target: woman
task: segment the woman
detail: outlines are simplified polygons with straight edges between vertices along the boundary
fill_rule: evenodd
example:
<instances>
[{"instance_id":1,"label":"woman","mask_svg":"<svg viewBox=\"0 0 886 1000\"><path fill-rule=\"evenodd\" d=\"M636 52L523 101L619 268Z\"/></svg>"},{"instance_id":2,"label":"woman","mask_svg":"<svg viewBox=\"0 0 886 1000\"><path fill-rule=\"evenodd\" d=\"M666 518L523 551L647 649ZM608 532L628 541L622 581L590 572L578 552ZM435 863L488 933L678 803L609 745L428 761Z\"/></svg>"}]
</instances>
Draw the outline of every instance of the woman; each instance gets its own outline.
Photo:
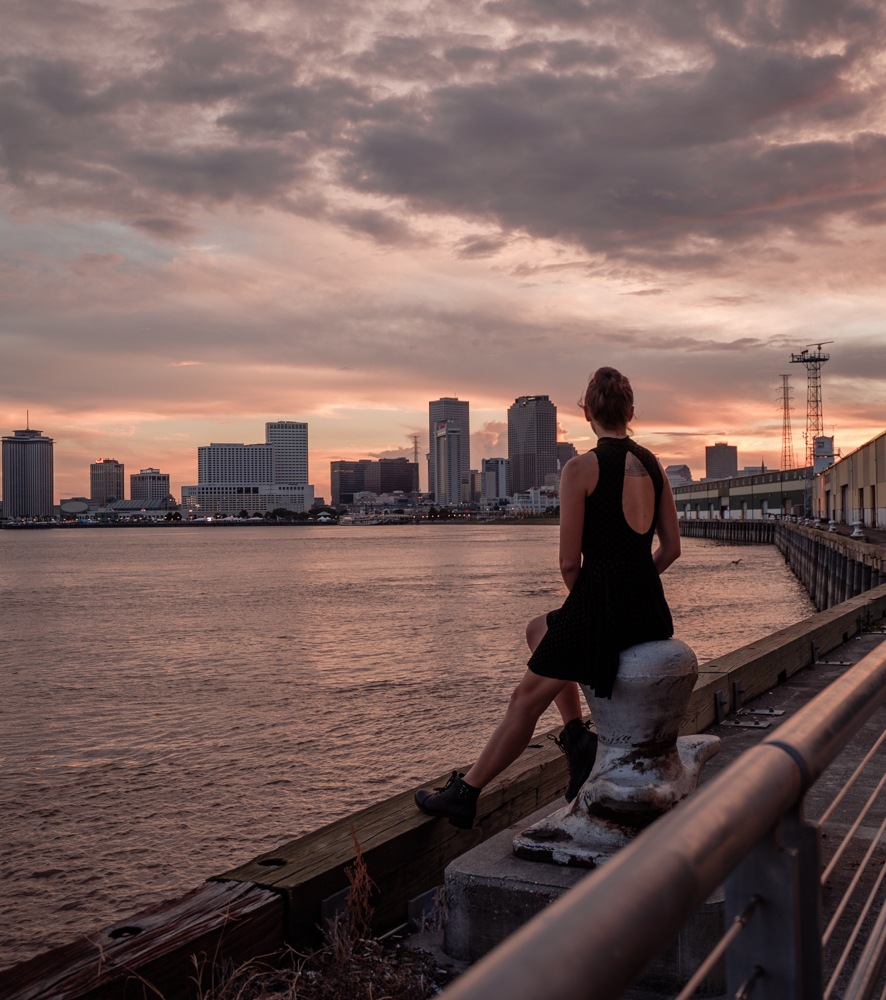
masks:
<instances>
[{"instance_id":1,"label":"woman","mask_svg":"<svg viewBox=\"0 0 886 1000\"><path fill-rule=\"evenodd\" d=\"M555 701L566 725L559 741L573 764L583 742L578 682L589 685L598 697L611 697L621 651L635 644L672 637L674 627L659 577L680 555L679 525L670 485L654 455L628 438L628 425L634 416L633 393L629 380L613 368L603 367L593 374L580 404L599 441L594 449L569 461L562 470L560 489L560 571L569 593L561 608L532 620L527 627L527 641L532 652L525 675L512 694L506 713L474 765L464 774L455 771L446 786L435 793L420 789L414 797L419 808L430 815L447 817L456 827L469 828L474 822L479 791L520 755L532 737L540 715ZM659 544L653 553L651 545L657 533Z\"/></svg>"}]
</instances>

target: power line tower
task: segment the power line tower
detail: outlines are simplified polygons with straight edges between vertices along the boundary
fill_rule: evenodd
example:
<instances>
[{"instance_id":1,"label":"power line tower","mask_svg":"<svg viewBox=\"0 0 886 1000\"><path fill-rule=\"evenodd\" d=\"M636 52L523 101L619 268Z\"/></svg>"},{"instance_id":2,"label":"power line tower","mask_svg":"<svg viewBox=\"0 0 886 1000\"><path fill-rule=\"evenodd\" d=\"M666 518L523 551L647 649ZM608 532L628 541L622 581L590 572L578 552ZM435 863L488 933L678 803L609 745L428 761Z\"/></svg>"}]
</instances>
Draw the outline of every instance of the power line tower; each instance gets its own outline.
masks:
<instances>
[{"instance_id":1,"label":"power line tower","mask_svg":"<svg viewBox=\"0 0 886 1000\"><path fill-rule=\"evenodd\" d=\"M420 434L411 434L410 438L412 442L413 462L415 465L413 493L417 494L419 491L419 474L418 470L419 454L419 446Z\"/></svg>"},{"instance_id":2,"label":"power line tower","mask_svg":"<svg viewBox=\"0 0 886 1000\"><path fill-rule=\"evenodd\" d=\"M785 471L796 467L796 458L792 442L791 413L792 409L793 391L789 383L790 374L781 374L782 384L781 395L783 419L782 430L781 470Z\"/></svg>"},{"instance_id":3,"label":"power line tower","mask_svg":"<svg viewBox=\"0 0 886 1000\"><path fill-rule=\"evenodd\" d=\"M809 344L800 354L791 354L791 363L803 364L807 371L807 406L805 439L806 451L805 461L807 467L813 466L814 446L815 439L824 435L821 382L821 366L830 359L830 355L821 351L825 343L833 343L833 341L827 341L816 344ZM816 351L810 352L809 347L815 347Z\"/></svg>"}]
</instances>

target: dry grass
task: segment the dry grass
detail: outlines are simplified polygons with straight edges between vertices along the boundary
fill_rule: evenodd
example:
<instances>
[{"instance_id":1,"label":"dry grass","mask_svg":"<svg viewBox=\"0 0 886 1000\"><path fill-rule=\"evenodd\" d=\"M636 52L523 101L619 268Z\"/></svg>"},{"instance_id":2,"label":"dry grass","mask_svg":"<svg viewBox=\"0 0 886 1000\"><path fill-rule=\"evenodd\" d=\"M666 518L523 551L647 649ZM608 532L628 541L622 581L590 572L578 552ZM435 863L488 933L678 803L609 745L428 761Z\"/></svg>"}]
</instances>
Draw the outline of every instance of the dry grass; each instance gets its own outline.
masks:
<instances>
[{"instance_id":1,"label":"dry grass","mask_svg":"<svg viewBox=\"0 0 886 1000\"><path fill-rule=\"evenodd\" d=\"M207 968L195 962L195 979L199 1000L422 1000L439 994L448 977L429 954L410 949L401 943L378 941L371 933L372 908L371 899L375 886L368 873L362 850L355 837L356 857L346 869L350 890L345 911L327 928L327 946L305 954L291 951L273 959L251 962L238 968Z\"/></svg>"}]
</instances>

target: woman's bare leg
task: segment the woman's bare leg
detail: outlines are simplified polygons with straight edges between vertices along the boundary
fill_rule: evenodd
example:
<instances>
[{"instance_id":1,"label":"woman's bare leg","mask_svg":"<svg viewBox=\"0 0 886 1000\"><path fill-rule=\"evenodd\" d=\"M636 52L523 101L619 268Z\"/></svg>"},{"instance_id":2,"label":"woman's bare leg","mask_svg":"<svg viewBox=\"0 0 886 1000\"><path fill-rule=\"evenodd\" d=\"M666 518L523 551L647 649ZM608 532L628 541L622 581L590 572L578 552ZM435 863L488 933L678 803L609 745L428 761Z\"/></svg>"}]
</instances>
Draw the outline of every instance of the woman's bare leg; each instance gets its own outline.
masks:
<instances>
[{"instance_id":1,"label":"woman's bare leg","mask_svg":"<svg viewBox=\"0 0 886 1000\"><path fill-rule=\"evenodd\" d=\"M569 681L565 683L564 687L554 700L565 726L573 720L582 718L582 710L578 683Z\"/></svg>"},{"instance_id":2,"label":"woman's bare leg","mask_svg":"<svg viewBox=\"0 0 886 1000\"><path fill-rule=\"evenodd\" d=\"M575 719L582 719L582 710L578 685L572 681L564 684L563 688L554 700L564 725ZM546 615L541 615L531 619L526 628L526 638L530 651L534 653L547 630Z\"/></svg>"},{"instance_id":3,"label":"woman's bare leg","mask_svg":"<svg viewBox=\"0 0 886 1000\"><path fill-rule=\"evenodd\" d=\"M531 739L537 722L544 711L557 697L565 685L572 683L537 675L528 670L511 696L505 716L493 733L477 760L464 776L464 782L475 788L482 788L519 757Z\"/></svg>"}]
</instances>

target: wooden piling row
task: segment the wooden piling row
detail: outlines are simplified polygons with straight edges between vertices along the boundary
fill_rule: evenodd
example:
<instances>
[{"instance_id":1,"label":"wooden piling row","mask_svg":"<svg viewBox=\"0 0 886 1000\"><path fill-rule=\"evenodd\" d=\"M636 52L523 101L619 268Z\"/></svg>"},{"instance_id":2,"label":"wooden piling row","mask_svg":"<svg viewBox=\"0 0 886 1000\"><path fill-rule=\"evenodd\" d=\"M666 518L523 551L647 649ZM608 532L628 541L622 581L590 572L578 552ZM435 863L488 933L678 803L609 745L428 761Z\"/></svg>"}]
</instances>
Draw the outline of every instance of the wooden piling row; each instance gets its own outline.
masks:
<instances>
[{"instance_id":1,"label":"wooden piling row","mask_svg":"<svg viewBox=\"0 0 886 1000\"><path fill-rule=\"evenodd\" d=\"M783 521L774 523L774 542L782 553L795 576L803 583L818 610L825 610L880 586L886 581L886 548L830 532L823 528L813 527Z\"/></svg>"},{"instance_id":2,"label":"wooden piling row","mask_svg":"<svg viewBox=\"0 0 886 1000\"><path fill-rule=\"evenodd\" d=\"M732 544L771 544L774 539L775 522L758 520L688 519L684 519L679 522L682 536L722 541Z\"/></svg>"}]
</instances>

